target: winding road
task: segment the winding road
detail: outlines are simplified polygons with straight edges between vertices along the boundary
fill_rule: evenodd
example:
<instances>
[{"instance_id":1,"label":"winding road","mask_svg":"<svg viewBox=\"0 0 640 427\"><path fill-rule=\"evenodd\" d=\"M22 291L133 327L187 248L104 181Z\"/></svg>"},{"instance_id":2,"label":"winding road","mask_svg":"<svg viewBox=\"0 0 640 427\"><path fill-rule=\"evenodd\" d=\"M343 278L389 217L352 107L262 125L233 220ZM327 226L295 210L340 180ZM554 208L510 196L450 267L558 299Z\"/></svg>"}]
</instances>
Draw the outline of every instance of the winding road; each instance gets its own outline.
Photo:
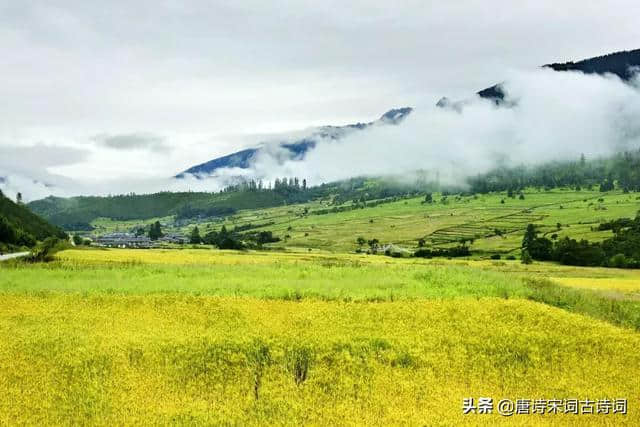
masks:
<instances>
[{"instance_id":1,"label":"winding road","mask_svg":"<svg viewBox=\"0 0 640 427\"><path fill-rule=\"evenodd\" d=\"M14 258L25 256L29 254L29 252L20 252L18 253L14 253L2 255L0 255L0 261L3 261L8 260Z\"/></svg>"}]
</instances>

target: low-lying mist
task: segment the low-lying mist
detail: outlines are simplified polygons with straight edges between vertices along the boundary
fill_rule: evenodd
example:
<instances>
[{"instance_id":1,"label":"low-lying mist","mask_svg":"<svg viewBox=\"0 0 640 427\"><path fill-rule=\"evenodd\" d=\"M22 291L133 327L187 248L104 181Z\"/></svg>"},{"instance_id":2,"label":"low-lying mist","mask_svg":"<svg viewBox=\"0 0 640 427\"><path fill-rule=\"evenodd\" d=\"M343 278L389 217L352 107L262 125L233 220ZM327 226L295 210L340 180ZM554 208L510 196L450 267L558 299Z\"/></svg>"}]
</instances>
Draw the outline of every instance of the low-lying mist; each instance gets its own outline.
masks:
<instances>
[{"instance_id":1,"label":"low-lying mist","mask_svg":"<svg viewBox=\"0 0 640 427\"><path fill-rule=\"evenodd\" d=\"M584 75L576 72L559 73L544 69L533 72L513 72L502 86L506 95L505 106L496 106L493 101L478 97L462 103L458 109L434 107L416 110L397 126L376 126L351 135L342 140L320 144L301 161L292 161L277 166L268 158L258 158L254 166L255 175L270 178L281 176L304 176L314 184L361 175L407 175L416 170L437 171L443 183L461 185L466 177L487 171L498 166L534 165L556 160L578 159L583 152L590 159L640 147L640 92L637 79L628 85L615 76Z\"/></svg>"},{"instance_id":2,"label":"low-lying mist","mask_svg":"<svg viewBox=\"0 0 640 427\"><path fill-rule=\"evenodd\" d=\"M68 180L53 182L53 187L16 175L6 175L0 187L10 197L20 190L29 201L51 194L60 195L142 193L161 191L217 191L240 177L272 181L278 177L303 177L312 185L359 176L413 176L413 171L422 170L446 184L463 185L465 178L488 171L498 166L534 165L556 160L578 159L581 154L593 158L640 148L640 78L625 82L612 75L586 75L579 72L557 72L543 68L527 72L517 71L509 72L502 86L506 101L498 107L493 101L476 96L449 108L432 107L418 108L398 125L379 124L354 132L339 140L323 139L301 160L283 160L282 152L273 145L263 150L254 158L250 169L222 169L207 178L154 179L72 182ZM168 176L177 171L167 171Z\"/></svg>"}]
</instances>

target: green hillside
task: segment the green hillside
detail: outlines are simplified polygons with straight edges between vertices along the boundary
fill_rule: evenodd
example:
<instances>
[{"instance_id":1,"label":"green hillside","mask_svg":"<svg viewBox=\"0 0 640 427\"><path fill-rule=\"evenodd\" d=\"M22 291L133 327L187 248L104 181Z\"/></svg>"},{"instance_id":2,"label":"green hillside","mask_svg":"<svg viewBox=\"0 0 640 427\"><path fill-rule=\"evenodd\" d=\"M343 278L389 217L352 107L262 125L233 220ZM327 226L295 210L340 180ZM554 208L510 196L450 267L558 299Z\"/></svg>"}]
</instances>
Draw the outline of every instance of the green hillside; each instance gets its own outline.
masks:
<instances>
[{"instance_id":1,"label":"green hillside","mask_svg":"<svg viewBox=\"0 0 640 427\"><path fill-rule=\"evenodd\" d=\"M423 195L438 191L444 194L476 195L500 192L517 195L525 189L547 190L565 188L605 192L617 189L627 192L640 190L640 151L619 153L607 158L587 159L583 156L572 161L553 162L537 166L501 167L480 175L470 177L456 185L444 185L439 182L437 174L424 171L401 173L397 177L374 178L360 177L307 188L305 179L291 178L276 179L273 188L258 181L251 180L227 188L221 192L163 192L141 195L131 194L102 197L97 196L65 198L51 197L29 203L29 208L52 223L67 230L89 230L91 222L99 218L108 218L119 221L143 220L173 216L180 220L188 220L194 218L225 218L242 210L271 208L317 201L328 202L327 209L333 211L336 206L348 204L357 204L410 195Z\"/></svg>"},{"instance_id":2,"label":"green hillside","mask_svg":"<svg viewBox=\"0 0 640 427\"><path fill-rule=\"evenodd\" d=\"M182 192L178 193L162 192L148 195L121 195L105 197L80 197L66 198L51 197L30 203L29 207L36 212L55 224L66 229L75 230L87 229L91 221L102 217L120 220L141 220L155 217L176 216L196 216L201 215L210 216L227 215L233 213L237 209L246 209L252 207L266 207L283 204L284 198L275 193L254 193L250 195L243 193L203 193Z\"/></svg>"},{"instance_id":3,"label":"green hillside","mask_svg":"<svg viewBox=\"0 0 640 427\"><path fill-rule=\"evenodd\" d=\"M230 187L221 192L163 192L141 195L131 194L102 197L96 196L85 196L68 198L50 197L29 203L28 207L54 224L68 230L85 230L90 228L90 223L99 218L108 218L121 221L138 220L171 216L181 219L204 217L215 218L228 216L240 210L267 208L302 203L321 198L332 198L336 203L357 198L374 199L405 193L415 187L404 184L364 178L359 178L308 188L297 178L277 180L273 189L263 188L253 180L240 185Z\"/></svg>"},{"instance_id":4,"label":"green hillside","mask_svg":"<svg viewBox=\"0 0 640 427\"><path fill-rule=\"evenodd\" d=\"M64 231L48 222L34 213L26 207L20 204L15 203L0 192L0 243L22 246L32 246L36 240L43 240L49 237L54 236L62 238L66 237Z\"/></svg>"},{"instance_id":5,"label":"green hillside","mask_svg":"<svg viewBox=\"0 0 640 427\"><path fill-rule=\"evenodd\" d=\"M633 218L640 209L639 194L620 191L577 190L567 187L548 190L527 188L522 191L522 198L518 195L509 196L507 191L473 195L454 195L444 196L440 193L432 193L432 203L425 203L425 197L399 197L362 204L347 203L333 206L318 202L264 209L243 210L222 220L201 221L197 224L203 234L211 230L219 230L223 225L229 230L269 231L283 239L269 247L297 251L319 250L335 252L352 252L358 248L357 239L362 236L365 240L377 239L381 245L392 244L412 250L418 249L421 239L426 247L446 248L458 245L464 240L474 254L483 255L500 254L504 256L518 255L526 227L530 223L536 224L540 233L550 238L555 234L558 240L565 237L601 241L613 235L612 231L599 229L600 224L620 218ZM179 226L183 234L188 234L196 222ZM365 243L361 249L369 249Z\"/></svg>"}]
</instances>

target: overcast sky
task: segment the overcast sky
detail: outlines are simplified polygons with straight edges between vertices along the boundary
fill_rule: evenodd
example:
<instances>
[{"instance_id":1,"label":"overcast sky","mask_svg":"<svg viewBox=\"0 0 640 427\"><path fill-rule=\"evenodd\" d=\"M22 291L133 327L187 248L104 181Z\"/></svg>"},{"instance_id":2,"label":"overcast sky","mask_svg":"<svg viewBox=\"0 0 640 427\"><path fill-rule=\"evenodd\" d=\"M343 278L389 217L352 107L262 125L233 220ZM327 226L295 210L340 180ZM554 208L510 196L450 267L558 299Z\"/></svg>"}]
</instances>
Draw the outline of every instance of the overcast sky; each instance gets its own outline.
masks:
<instances>
[{"instance_id":1,"label":"overcast sky","mask_svg":"<svg viewBox=\"0 0 640 427\"><path fill-rule=\"evenodd\" d=\"M549 62L575 60L640 46L640 1L576 1L375 1L182 1L58 1L0 0L0 177L17 171L34 177L54 173L77 179L137 178L170 176L190 166L258 141L256 134L288 131L323 124L339 124L372 120L392 107L432 105L442 96L458 99L502 80L509 70L525 70Z\"/></svg>"}]
</instances>

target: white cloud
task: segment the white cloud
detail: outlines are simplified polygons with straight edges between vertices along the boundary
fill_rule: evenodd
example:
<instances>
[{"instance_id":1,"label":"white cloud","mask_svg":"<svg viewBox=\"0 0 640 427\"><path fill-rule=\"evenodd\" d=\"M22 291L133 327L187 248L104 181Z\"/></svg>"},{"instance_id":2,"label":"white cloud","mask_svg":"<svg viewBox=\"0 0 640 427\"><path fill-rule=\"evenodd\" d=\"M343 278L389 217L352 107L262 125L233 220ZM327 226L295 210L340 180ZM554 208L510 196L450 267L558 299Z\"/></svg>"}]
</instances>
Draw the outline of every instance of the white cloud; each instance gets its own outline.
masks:
<instances>
[{"instance_id":1,"label":"white cloud","mask_svg":"<svg viewBox=\"0 0 640 427\"><path fill-rule=\"evenodd\" d=\"M159 179L253 143L230 135L281 132L312 126L368 121L391 107L414 106L417 114L403 128L409 129L415 121L430 123L431 133L415 128L419 136L456 144L448 134L467 136L446 126L466 127L458 119L432 112L432 105L443 95L456 99L509 77L514 81L513 93L518 92L517 76L506 76L506 66L524 70L548 62L585 58L612 51L638 48L640 3L629 0L613 0L605 4L574 1L559 3L553 0L484 2L473 0L449 2L408 0L396 3L381 0L312 2L288 0L265 2L115 0L106 5L90 0L61 2L36 0L24 2L0 1L0 100L0 147L32 147L39 144L87 151L85 158L73 164L47 165L38 156L22 158L19 172L37 171L85 182L95 181ZM123 151L94 144L93 135L119 136L140 134L157 136L169 150ZM494 139L540 126L533 115L519 130L507 126L476 129L474 136ZM464 116L477 121L488 114L494 120L510 120L480 106L471 106ZM396 151L387 152L381 147L358 155L369 160L376 152L395 161ZM413 147L417 137L384 135ZM318 175L339 176L341 167L333 171L323 169ZM308 165L321 156L326 147L310 156ZM357 150L357 142L346 142L347 148ZM620 116L611 120L623 127ZM604 131L595 127L583 133ZM290 164L292 172L303 165ZM412 163L397 159L398 166ZM537 138L546 138L540 129ZM535 108L533 98L527 108ZM583 114L577 105L574 113Z\"/></svg>"},{"instance_id":2,"label":"white cloud","mask_svg":"<svg viewBox=\"0 0 640 427\"><path fill-rule=\"evenodd\" d=\"M381 175L406 174L416 170L438 171L441 179L460 184L468 176L486 171L500 164L514 165L539 163L564 159L576 159L583 153L590 158L607 155L624 150L640 149L640 89L638 83L628 84L613 76L586 75L576 72L555 72L548 69L537 69L529 72L510 71L503 86L510 107L497 107L490 101L476 97L467 101L461 110L439 108L435 106L416 110L398 125L376 125L361 131L356 131L337 141L323 140L300 161L283 161L281 149L268 145L255 159L251 169L221 169L208 179L173 180L156 174L145 179L119 179L105 180L90 178L70 186L68 182L57 190L62 193L102 194L172 190L219 190L235 177L242 176L273 180L277 177L294 176L307 179L310 184L317 184L362 175ZM42 194L41 188L35 193Z\"/></svg>"},{"instance_id":3,"label":"white cloud","mask_svg":"<svg viewBox=\"0 0 640 427\"><path fill-rule=\"evenodd\" d=\"M361 175L402 174L421 169L432 171L438 170L441 176L459 183L467 176L483 172L500 164L512 165L541 163L555 160L576 159L583 153L590 158L609 155L615 152L640 148L640 123L636 118L640 116L640 92L637 86L626 84L614 76L603 77L572 72L558 73L545 68L528 72L510 72L504 87L508 100L515 104L512 108L496 107L492 102L478 97L466 103L461 111L434 107L415 110L400 126L377 126L355 133L337 142L326 141L308 154L303 162L290 161L281 166L276 158L267 153L257 159L254 169L255 175L273 178L280 176L294 176L305 177L315 184Z\"/></svg>"}]
</instances>

